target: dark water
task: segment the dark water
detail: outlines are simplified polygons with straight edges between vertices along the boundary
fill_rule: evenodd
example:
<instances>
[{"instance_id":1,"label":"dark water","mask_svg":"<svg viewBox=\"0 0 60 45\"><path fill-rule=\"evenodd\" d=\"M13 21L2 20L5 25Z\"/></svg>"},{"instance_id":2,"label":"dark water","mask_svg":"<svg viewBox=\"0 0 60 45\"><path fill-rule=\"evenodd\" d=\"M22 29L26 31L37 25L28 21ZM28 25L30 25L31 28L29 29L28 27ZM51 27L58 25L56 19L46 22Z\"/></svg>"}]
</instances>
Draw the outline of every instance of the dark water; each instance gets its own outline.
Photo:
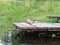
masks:
<instances>
[{"instance_id":1,"label":"dark water","mask_svg":"<svg viewBox=\"0 0 60 45\"><path fill-rule=\"evenodd\" d=\"M31 37L33 36L27 37L25 37L21 38L23 37L19 38L18 42L16 39L15 39L11 37L11 33L10 31L7 35L7 37L3 36L5 37L0 36L0 45L60 45L60 39L58 39L52 38L54 39L50 38L46 38L48 37L45 38L41 37L43 38L38 37L40 38L36 37Z\"/></svg>"}]
</instances>

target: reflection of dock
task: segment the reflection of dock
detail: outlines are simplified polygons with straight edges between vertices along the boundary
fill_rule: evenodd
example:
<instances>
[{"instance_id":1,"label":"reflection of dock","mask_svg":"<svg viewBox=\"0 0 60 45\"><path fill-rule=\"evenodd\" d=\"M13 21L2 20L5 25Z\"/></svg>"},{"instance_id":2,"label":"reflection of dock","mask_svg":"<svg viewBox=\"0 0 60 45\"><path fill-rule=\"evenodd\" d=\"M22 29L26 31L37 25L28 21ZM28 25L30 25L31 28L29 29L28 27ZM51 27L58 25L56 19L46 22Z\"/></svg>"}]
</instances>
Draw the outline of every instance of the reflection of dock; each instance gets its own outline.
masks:
<instances>
[{"instance_id":1,"label":"reflection of dock","mask_svg":"<svg viewBox=\"0 0 60 45\"><path fill-rule=\"evenodd\" d=\"M60 40L58 39L46 38L48 39L42 38L37 38L39 37L35 38L32 38L28 37L30 38L27 37L25 38L21 38L18 42L19 44L30 45L56 45L54 44L59 45L60 45Z\"/></svg>"}]
</instances>

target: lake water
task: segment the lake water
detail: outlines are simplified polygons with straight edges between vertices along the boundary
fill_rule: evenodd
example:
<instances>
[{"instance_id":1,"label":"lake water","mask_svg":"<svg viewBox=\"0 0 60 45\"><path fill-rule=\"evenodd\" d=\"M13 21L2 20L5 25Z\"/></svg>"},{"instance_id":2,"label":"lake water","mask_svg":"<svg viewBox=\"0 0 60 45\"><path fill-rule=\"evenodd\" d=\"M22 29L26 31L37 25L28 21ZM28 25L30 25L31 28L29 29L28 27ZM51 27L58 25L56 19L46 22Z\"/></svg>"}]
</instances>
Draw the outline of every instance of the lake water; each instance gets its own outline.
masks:
<instances>
[{"instance_id":1,"label":"lake water","mask_svg":"<svg viewBox=\"0 0 60 45\"><path fill-rule=\"evenodd\" d=\"M48 38L50 39L44 38L32 37L30 37L20 38L20 40L18 41L13 38L12 39L10 34L11 34L9 31L8 37L3 39L3 38L0 34L0 45L60 45L60 39L56 39Z\"/></svg>"}]
</instances>

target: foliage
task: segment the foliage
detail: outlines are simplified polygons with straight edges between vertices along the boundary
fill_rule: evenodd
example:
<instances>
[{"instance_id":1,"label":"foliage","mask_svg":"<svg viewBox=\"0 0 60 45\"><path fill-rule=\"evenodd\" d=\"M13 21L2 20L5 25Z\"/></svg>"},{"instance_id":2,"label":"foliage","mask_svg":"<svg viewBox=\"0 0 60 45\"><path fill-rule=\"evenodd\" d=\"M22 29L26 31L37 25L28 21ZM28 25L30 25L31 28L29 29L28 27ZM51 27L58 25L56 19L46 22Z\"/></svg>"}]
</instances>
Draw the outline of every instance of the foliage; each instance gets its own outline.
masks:
<instances>
[{"instance_id":1,"label":"foliage","mask_svg":"<svg viewBox=\"0 0 60 45\"><path fill-rule=\"evenodd\" d=\"M19 2L18 0L9 1L5 1L1 0L0 3L0 31L1 29L4 33L4 29L5 31L9 29L9 28L14 29L13 24L15 22L26 22L26 19L28 15L29 15L33 16L31 17L39 21L40 22L50 21L50 19L47 19L47 16L52 15L60 15L60 2L58 0L56 1L51 1L53 0L47 1L49 0L43 0L45 1L41 0L40 1L38 0L32 0L34 1L30 0L24 0Z\"/></svg>"}]
</instances>

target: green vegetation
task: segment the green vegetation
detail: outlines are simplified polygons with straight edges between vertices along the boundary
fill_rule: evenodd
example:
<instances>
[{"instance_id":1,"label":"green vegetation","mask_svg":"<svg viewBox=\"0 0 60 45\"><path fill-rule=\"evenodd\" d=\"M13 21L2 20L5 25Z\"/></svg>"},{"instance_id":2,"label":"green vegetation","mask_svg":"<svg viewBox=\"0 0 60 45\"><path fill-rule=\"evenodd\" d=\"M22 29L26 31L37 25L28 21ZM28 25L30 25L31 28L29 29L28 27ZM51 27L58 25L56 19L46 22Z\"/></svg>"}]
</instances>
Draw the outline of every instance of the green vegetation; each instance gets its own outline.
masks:
<instances>
[{"instance_id":1,"label":"green vegetation","mask_svg":"<svg viewBox=\"0 0 60 45\"><path fill-rule=\"evenodd\" d=\"M16 0L10 1L2 1L4 0L0 1L0 31L1 29L3 33L4 32L8 30L9 28L14 29L12 24L15 22L26 22L26 19L28 15L29 15L33 16L31 17L39 21L40 22L46 22L51 20L47 18L47 16L52 15L60 15L60 1L58 0L57 1L55 0L56 1L48 0L50 1L46 0L42 1L44 0L32 0L34 1L25 0L20 2Z\"/></svg>"}]
</instances>

